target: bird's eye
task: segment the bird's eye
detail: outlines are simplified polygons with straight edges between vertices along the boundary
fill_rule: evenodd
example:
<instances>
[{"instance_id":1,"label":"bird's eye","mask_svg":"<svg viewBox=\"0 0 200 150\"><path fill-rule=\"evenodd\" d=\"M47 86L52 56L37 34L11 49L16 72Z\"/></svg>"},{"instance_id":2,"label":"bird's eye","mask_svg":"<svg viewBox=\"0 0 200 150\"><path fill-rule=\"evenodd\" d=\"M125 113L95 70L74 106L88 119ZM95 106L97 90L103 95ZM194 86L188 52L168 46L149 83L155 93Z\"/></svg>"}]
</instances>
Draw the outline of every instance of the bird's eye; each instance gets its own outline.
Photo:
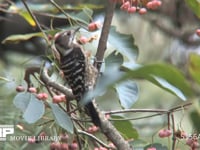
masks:
<instances>
[{"instance_id":1,"label":"bird's eye","mask_svg":"<svg viewBox=\"0 0 200 150\"><path fill-rule=\"evenodd\" d=\"M71 34L71 32L67 32L67 36L70 36Z\"/></svg>"}]
</instances>

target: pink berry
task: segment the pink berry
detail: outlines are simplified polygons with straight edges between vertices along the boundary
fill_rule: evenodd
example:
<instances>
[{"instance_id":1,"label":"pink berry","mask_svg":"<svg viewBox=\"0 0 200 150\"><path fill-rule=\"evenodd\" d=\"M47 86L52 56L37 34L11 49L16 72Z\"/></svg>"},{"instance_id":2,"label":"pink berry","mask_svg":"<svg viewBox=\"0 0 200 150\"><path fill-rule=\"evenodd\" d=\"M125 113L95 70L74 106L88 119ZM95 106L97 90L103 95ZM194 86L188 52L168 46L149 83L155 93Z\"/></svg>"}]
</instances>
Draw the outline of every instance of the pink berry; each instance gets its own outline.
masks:
<instances>
[{"instance_id":1,"label":"pink berry","mask_svg":"<svg viewBox=\"0 0 200 150\"><path fill-rule=\"evenodd\" d=\"M52 142L50 145L50 150L59 150L61 148L61 144L57 142Z\"/></svg>"},{"instance_id":2,"label":"pink berry","mask_svg":"<svg viewBox=\"0 0 200 150\"><path fill-rule=\"evenodd\" d=\"M161 129L159 132L159 137L161 138L168 137L172 134L171 130L167 129Z\"/></svg>"},{"instance_id":3,"label":"pink berry","mask_svg":"<svg viewBox=\"0 0 200 150\"><path fill-rule=\"evenodd\" d=\"M162 2L158 0L156 0L155 3L156 6L159 7L162 5Z\"/></svg>"},{"instance_id":4,"label":"pink berry","mask_svg":"<svg viewBox=\"0 0 200 150\"><path fill-rule=\"evenodd\" d=\"M150 9L154 10L161 6L162 2L158 0L154 0L149 2L146 4L146 6L149 10Z\"/></svg>"},{"instance_id":5,"label":"pink berry","mask_svg":"<svg viewBox=\"0 0 200 150\"><path fill-rule=\"evenodd\" d=\"M100 129L98 127L94 125L94 126L89 127L87 131L90 133L94 133L98 131Z\"/></svg>"},{"instance_id":6,"label":"pink berry","mask_svg":"<svg viewBox=\"0 0 200 150\"><path fill-rule=\"evenodd\" d=\"M60 145L60 149L63 150L68 150L69 148L68 144L67 143L63 143Z\"/></svg>"},{"instance_id":7,"label":"pink berry","mask_svg":"<svg viewBox=\"0 0 200 150\"><path fill-rule=\"evenodd\" d=\"M200 29L197 29L196 32L197 35L200 36Z\"/></svg>"},{"instance_id":8,"label":"pink berry","mask_svg":"<svg viewBox=\"0 0 200 150\"><path fill-rule=\"evenodd\" d=\"M43 93L43 100L46 100L48 98L48 94L47 93Z\"/></svg>"},{"instance_id":9,"label":"pink berry","mask_svg":"<svg viewBox=\"0 0 200 150\"><path fill-rule=\"evenodd\" d=\"M147 148L147 150L156 150L156 148L154 147L149 147L151 148Z\"/></svg>"},{"instance_id":10,"label":"pink berry","mask_svg":"<svg viewBox=\"0 0 200 150\"><path fill-rule=\"evenodd\" d=\"M164 130L160 130L158 134L160 138L164 138L165 137L165 133Z\"/></svg>"},{"instance_id":11,"label":"pink berry","mask_svg":"<svg viewBox=\"0 0 200 150\"><path fill-rule=\"evenodd\" d=\"M27 90L31 93L36 93L37 91L38 90L34 87L31 87Z\"/></svg>"},{"instance_id":12,"label":"pink berry","mask_svg":"<svg viewBox=\"0 0 200 150\"><path fill-rule=\"evenodd\" d=\"M79 40L81 44L85 44L89 42L88 40L89 39L83 36L81 36Z\"/></svg>"},{"instance_id":13,"label":"pink berry","mask_svg":"<svg viewBox=\"0 0 200 150\"><path fill-rule=\"evenodd\" d=\"M37 94L36 97L40 100L42 100L43 96L43 94L41 93Z\"/></svg>"},{"instance_id":14,"label":"pink berry","mask_svg":"<svg viewBox=\"0 0 200 150\"><path fill-rule=\"evenodd\" d=\"M61 101L62 102L66 102L66 95L62 94L60 96L59 94Z\"/></svg>"},{"instance_id":15,"label":"pink berry","mask_svg":"<svg viewBox=\"0 0 200 150\"><path fill-rule=\"evenodd\" d=\"M133 6L129 8L128 9L128 13L135 13L136 12L136 8L137 7Z\"/></svg>"},{"instance_id":16,"label":"pink berry","mask_svg":"<svg viewBox=\"0 0 200 150\"><path fill-rule=\"evenodd\" d=\"M91 127L90 126L87 130L87 132L92 133L93 133L93 128Z\"/></svg>"},{"instance_id":17,"label":"pink berry","mask_svg":"<svg viewBox=\"0 0 200 150\"><path fill-rule=\"evenodd\" d=\"M103 147L99 147L99 150L109 150L107 148Z\"/></svg>"},{"instance_id":18,"label":"pink berry","mask_svg":"<svg viewBox=\"0 0 200 150\"><path fill-rule=\"evenodd\" d=\"M108 147L115 148L116 148L114 144L112 143L107 144L110 146Z\"/></svg>"},{"instance_id":19,"label":"pink berry","mask_svg":"<svg viewBox=\"0 0 200 150\"><path fill-rule=\"evenodd\" d=\"M146 14L147 12L146 8L140 8L138 12L139 12L140 15Z\"/></svg>"},{"instance_id":20,"label":"pink berry","mask_svg":"<svg viewBox=\"0 0 200 150\"><path fill-rule=\"evenodd\" d=\"M186 144L190 146L193 144L193 140L190 138L186 140Z\"/></svg>"},{"instance_id":21,"label":"pink berry","mask_svg":"<svg viewBox=\"0 0 200 150\"><path fill-rule=\"evenodd\" d=\"M127 1L121 5L120 9L125 10L127 11L129 7L130 9L131 5L129 1Z\"/></svg>"},{"instance_id":22,"label":"pink berry","mask_svg":"<svg viewBox=\"0 0 200 150\"><path fill-rule=\"evenodd\" d=\"M165 130L166 137L169 137L172 133L172 131L168 129Z\"/></svg>"},{"instance_id":23,"label":"pink berry","mask_svg":"<svg viewBox=\"0 0 200 150\"><path fill-rule=\"evenodd\" d=\"M40 93L35 96L40 100L46 100L48 98L48 94L46 93Z\"/></svg>"},{"instance_id":24,"label":"pink berry","mask_svg":"<svg viewBox=\"0 0 200 150\"><path fill-rule=\"evenodd\" d=\"M98 127L94 125L93 127L93 131L96 132L99 130L99 127Z\"/></svg>"},{"instance_id":25,"label":"pink berry","mask_svg":"<svg viewBox=\"0 0 200 150\"><path fill-rule=\"evenodd\" d=\"M62 102L62 100L60 96L61 95L54 95L53 98L53 103L58 103Z\"/></svg>"},{"instance_id":26,"label":"pink berry","mask_svg":"<svg viewBox=\"0 0 200 150\"><path fill-rule=\"evenodd\" d=\"M18 92L22 92L26 90L25 89L23 86L20 85L16 87L16 91Z\"/></svg>"},{"instance_id":27,"label":"pink berry","mask_svg":"<svg viewBox=\"0 0 200 150\"><path fill-rule=\"evenodd\" d=\"M147 3L146 6L148 9L152 9L153 7L153 2L151 1Z\"/></svg>"},{"instance_id":28,"label":"pink berry","mask_svg":"<svg viewBox=\"0 0 200 150\"><path fill-rule=\"evenodd\" d=\"M96 26L94 22L93 22L88 25L88 29L89 31L93 31L96 30Z\"/></svg>"},{"instance_id":29,"label":"pink berry","mask_svg":"<svg viewBox=\"0 0 200 150\"><path fill-rule=\"evenodd\" d=\"M35 138L31 137L33 138L28 138L28 143L32 144L35 143L36 139L35 141Z\"/></svg>"},{"instance_id":30,"label":"pink berry","mask_svg":"<svg viewBox=\"0 0 200 150\"><path fill-rule=\"evenodd\" d=\"M105 118L108 119L110 118L110 114L105 114Z\"/></svg>"},{"instance_id":31,"label":"pink berry","mask_svg":"<svg viewBox=\"0 0 200 150\"><path fill-rule=\"evenodd\" d=\"M187 137L187 135L185 131L181 131L181 137L182 139L186 139Z\"/></svg>"},{"instance_id":32,"label":"pink berry","mask_svg":"<svg viewBox=\"0 0 200 150\"><path fill-rule=\"evenodd\" d=\"M88 29L89 31L93 31L97 30L97 26L95 22L93 22L88 25Z\"/></svg>"},{"instance_id":33,"label":"pink berry","mask_svg":"<svg viewBox=\"0 0 200 150\"><path fill-rule=\"evenodd\" d=\"M199 148L200 146L200 144L198 142L194 141L193 144L193 148Z\"/></svg>"},{"instance_id":34,"label":"pink berry","mask_svg":"<svg viewBox=\"0 0 200 150\"><path fill-rule=\"evenodd\" d=\"M69 145L70 150L78 150L78 144L75 142L73 142L73 143Z\"/></svg>"}]
</instances>

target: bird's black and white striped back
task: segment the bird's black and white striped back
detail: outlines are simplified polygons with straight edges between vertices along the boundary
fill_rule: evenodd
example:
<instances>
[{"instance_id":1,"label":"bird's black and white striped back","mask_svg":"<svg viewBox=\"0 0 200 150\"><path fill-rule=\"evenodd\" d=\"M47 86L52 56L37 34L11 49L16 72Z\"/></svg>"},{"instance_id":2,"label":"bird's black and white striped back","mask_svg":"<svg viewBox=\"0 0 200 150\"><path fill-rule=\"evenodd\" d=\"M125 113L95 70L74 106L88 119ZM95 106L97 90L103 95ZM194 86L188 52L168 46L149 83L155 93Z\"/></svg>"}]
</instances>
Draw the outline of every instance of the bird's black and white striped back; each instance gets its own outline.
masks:
<instances>
[{"instance_id":1,"label":"bird's black and white striped back","mask_svg":"<svg viewBox=\"0 0 200 150\"><path fill-rule=\"evenodd\" d=\"M87 87L85 87L85 78L86 62L85 57L82 51L81 49L80 51L80 47L74 47L72 51L61 58L61 68L64 74L65 78L68 83L68 84L72 90L74 95L75 95L75 98L79 101L82 99Z\"/></svg>"}]
</instances>

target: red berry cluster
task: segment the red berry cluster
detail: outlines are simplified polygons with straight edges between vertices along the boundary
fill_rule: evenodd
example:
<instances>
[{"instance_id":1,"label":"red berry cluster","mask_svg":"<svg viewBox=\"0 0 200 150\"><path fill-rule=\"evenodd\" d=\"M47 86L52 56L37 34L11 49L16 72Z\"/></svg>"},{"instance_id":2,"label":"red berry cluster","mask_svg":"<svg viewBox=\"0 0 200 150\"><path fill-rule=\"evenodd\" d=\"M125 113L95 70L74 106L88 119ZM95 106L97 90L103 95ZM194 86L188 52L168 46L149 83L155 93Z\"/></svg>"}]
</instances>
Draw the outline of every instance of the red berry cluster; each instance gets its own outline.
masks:
<instances>
[{"instance_id":1,"label":"red berry cluster","mask_svg":"<svg viewBox=\"0 0 200 150\"><path fill-rule=\"evenodd\" d=\"M95 125L91 126L87 129L87 131L88 133L93 134L94 134L99 131L99 127L95 126ZM108 148L107 148L100 146L102 147L94 147L94 150L108 150ZM115 147L113 143L109 143L108 146L111 148L115 149Z\"/></svg>"},{"instance_id":2,"label":"red berry cluster","mask_svg":"<svg viewBox=\"0 0 200 150\"><path fill-rule=\"evenodd\" d=\"M190 145L191 150L196 150L200 148L200 145L198 141L199 137L195 134L191 135L186 139L186 143L189 147Z\"/></svg>"},{"instance_id":3,"label":"red berry cluster","mask_svg":"<svg viewBox=\"0 0 200 150\"><path fill-rule=\"evenodd\" d=\"M196 149L200 148L200 145L197 140L191 139L193 138L188 138L186 141L186 143L189 147L190 145L191 150L198 150Z\"/></svg>"},{"instance_id":4,"label":"red berry cluster","mask_svg":"<svg viewBox=\"0 0 200 150\"><path fill-rule=\"evenodd\" d=\"M142 15L147 13L147 9L146 8L153 10L154 10L160 7L162 3L160 0L114 0L116 1L123 4L121 5L120 9L125 11L129 13L133 13L137 12Z\"/></svg>"},{"instance_id":5,"label":"red berry cluster","mask_svg":"<svg viewBox=\"0 0 200 150\"><path fill-rule=\"evenodd\" d=\"M73 141L73 142L69 144L68 141L69 143L69 136L66 134L61 134L61 136L60 134L61 138L60 142L52 142L50 145L50 150L76 150L80 149L78 147L78 143L75 141Z\"/></svg>"},{"instance_id":6,"label":"red berry cluster","mask_svg":"<svg viewBox=\"0 0 200 150\"><path fill-rule=\"evenodd\" d=\"M42 100L44 101L48 99L48 94L44 92L38 93L38 90L34 87L29 87L28 90L28 92L35 94L35 95L38 100ZM54 95L52 99L53 103L57 103L66 102L66 96L64 94L60 94L58 95ZM19 92L24 92L25 90L26 89L22 86L20 85L16 87L16 91Z\"/></svg>"},{"instance_id":7,"label":"red berry cluster","mask_svg":"<svg viewBox=\"0 0 200 150\"><path fill-rule=\"evenodd\" d=\"M200 143L198 141L199 137L200 136L196 134L192 134L188 136L185 131L181 130L177 130L175 133L175 136L176 138L186 140L186 145L190 146L191 150L196 150L200 148Z\"/></svg>"},{"instance_id":8,"label":"red berry cluster","mask_svg":"<svg viewBox=\"0 0 200 150\"><path fill-rule=\"evenodd\" d=\"M71 144L56 142L52 142L50 145L50 150L78 150L78 144L75 142L74 142Z\"/></svg>"}]
</instances>

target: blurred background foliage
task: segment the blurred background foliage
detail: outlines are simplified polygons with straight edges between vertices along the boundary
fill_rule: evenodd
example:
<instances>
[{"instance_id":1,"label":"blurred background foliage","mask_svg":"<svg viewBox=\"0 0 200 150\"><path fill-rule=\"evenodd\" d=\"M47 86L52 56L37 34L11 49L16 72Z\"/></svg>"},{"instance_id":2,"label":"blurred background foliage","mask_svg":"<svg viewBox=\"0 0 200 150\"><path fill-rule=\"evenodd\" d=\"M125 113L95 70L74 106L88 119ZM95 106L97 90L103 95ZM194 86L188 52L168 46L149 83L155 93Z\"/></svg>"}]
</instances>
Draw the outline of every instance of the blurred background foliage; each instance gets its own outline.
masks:
<instances>
[{"instance_id":1,"label":"blurred background foliage","mask_svg":"<svg viewBox=\"0 0 200 150\"><path fill-rule=\"evenodd\" d=\"M135 41L134 43L138 46L139 52L137 63L144 64L149 64L161 62L165 62L173 65L181 71L190 83L192 89L195 93L193 97L189 98L186 102L193 101L193 105L187 110L174 113L177 127L185 131L189 134L196 132L200 135L200 108L199 103L200 87L198 82L200 77L198 72L200 68L199 55L199 50L200 38L195 34L195 30L199 27L199 20L193 13L198 14L197 7L192 7L191 3L187 5L189 1L176 0L172 1L164 0L162 6L158 11L150 12L143 16L135 14L127 14L119 10L119 5L117 7L112 24L117 27L118 32L133 35ZM23 80L24 73L24 69L28 66L37 64L41 64L41 60L40 56L44 55L47 48L43 39L34 37L16 44L11 43L5 44L0 43L0 92L0 124L23 124L25 130L21 131L18 127L15 131L17 135L37 135L41 129L36 124L32 125L25 123L22 118L21 113L13 104L13 99L16 94L15 89L17 85L26 85ZM34 25L26 21L27 17L18 13L13 13L5 10L15 9L15 7L11 7L10 2L13 2L16 6L25 10L21 1L7 1L0 0L0 41L11 35L33 33L40 31ZM139 88L139 97L133 108L152 108L168 109L184 103L182 100L149 82L145 80L136 80ZM54 19L53 24L51 21L51 16L47 15L47 12L56 13L56 9L52 6L48 0L27 0L39 21L44 27L63 28L70 24L63 16ZM139 134L139 139L146 141L151 142L152 136L160 129L167 126L167 116L158 116L153 118L148 118L132 121ZM94 9L94 20L103 21L105 1L99 0L55 0L59 5L66 7L66 12L74 12L85 7ZM26 142L1 142L0 149L16 149L20 148L29 149L49 149L45 143L30 145ZM111 90L110 93L102 98L98 102L103 110L112 110L122 108ZM156 134L153 140L162 143L168 144L168 140L159 138ZM137 118L145 115L141 113L136 113ZM198 54L193 57L190 54L192 53ZM180 147L185 145L179 142ZM193 0L193 4L198 2ZM190 67L195 65L195 69Z\"/></svg>"}]
</instances>

